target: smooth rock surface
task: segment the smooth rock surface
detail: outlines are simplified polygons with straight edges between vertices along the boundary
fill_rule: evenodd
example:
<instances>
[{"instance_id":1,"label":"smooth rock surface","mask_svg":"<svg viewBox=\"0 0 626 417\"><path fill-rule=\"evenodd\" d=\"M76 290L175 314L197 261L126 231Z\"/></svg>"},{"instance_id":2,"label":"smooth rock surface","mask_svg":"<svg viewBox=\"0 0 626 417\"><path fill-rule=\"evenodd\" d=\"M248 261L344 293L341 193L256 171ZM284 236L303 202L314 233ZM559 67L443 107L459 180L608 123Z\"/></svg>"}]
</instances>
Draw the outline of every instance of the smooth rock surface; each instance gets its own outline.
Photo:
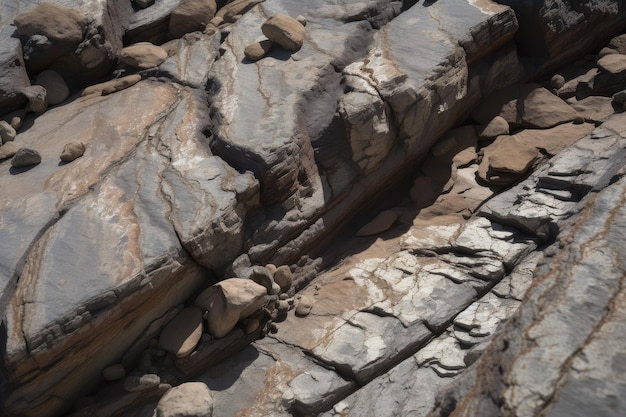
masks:
<instances>
[{"instance_id":1,"label":"smooth rock surface","mask_svg":"<svg viewBox=\"0 0 626 417\"><path fill-rule=\"evenodd\" d=\"M213 414L213 400L211 391L203 382L188 382L172 388L166 392L160 400L156 408L156 417L211 417Z\"/></svg>"},{"instance_id":2,"label":"smooth rock surface","mask_svg":"<svg viewBox=\"0 0 626 417\"><path fill-rule=\"evenodd\" d=\"M40 85L46 88L48 104L53 105L59 104L66 100L69 95L69 89L65 81L56 71L50 70L45 70L39 73L35 81L35 85Z\"/></svg>"},{"instance_id":3,"label":"smooth rock surface","mask_svg":"<svg viewBox=\"0 0 626 417\"><path fill-rule=\"evenodd\" d=\"M184 357L190 354L200 341L203 329L202 310L197 307L192 306L184 309L175 316L162 330L159 339L159 346L164 350L173 354L177 357Z\"/></svg>"}]
</instances>

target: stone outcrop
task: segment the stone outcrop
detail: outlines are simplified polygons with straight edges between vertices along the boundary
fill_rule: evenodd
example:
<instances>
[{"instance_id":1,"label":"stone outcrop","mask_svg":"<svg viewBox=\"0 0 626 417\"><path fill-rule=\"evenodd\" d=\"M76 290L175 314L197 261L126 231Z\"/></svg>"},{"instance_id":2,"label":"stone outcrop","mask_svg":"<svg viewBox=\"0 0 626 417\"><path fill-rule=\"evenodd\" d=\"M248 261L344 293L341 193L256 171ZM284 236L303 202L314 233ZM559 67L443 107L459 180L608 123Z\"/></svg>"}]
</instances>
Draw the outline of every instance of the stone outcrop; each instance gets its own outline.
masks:
<instances>
[{"instance_id":1,"label":"stone outcrop","mask_svg":"<svg viewBox=\"0 0 626 417\"><path fill-rule=\"evenodd\" d=\"M32 2L0 14L0 72L12 81L0 81L2 111L17 135L0 149L0 154L11 154L5 146L34 149L41 156L39 165L18 169L0 161L0 310L5 338L1 344L0 391L7 416L152 416L163 393L193 377L209 387L214 415L324 414L335 415L407 414L418 409L421 416L469 395L466 389L482 360L497 327L516 311L533 279L534 265L551 265L541 250L573 224L572 215L622 183L624 137L621 90L625 90L617 40L612 53L586 60L585 67L562 72L562 86L520 83L598 45L596 41L617 31L624 19L614 1L602 0L574 11L559 2L537 2L542 51L525 50L528 17L518 1L509 7L489 1L332 3L325 0L237 0L216 6L215 17L187 29L171 22L182 2L170 0L139 4L110 0L73 4L58 0L49 5ZM82 32L59 56L49 54L51 31L23 32L22 38L11 38L13 19L59 6L71 7ZM261 39L263 23L278 15L302 17L287 21L301 41L264 52L264 58L251 63L245 48ZM31 84L35 63L67 80L70 96L52 108L48 89ZM401 205L371 206L367 221L353 220L355 214L408 173L413 173ZM153 44L158 59L128 61L121 44L132 50ZM70 163L58 163L65 143L82 143L87 151ZM600 15L604 22L594 35L572 44L573 36L597 24ZM407 389L422 391L411 400L400 395ZM458 380L446 395L435 391ZM472 125L456 126L472 112ZM608 198L605 206L618 207L617 198ZM518 408L516 391L508 404ZM596 341L579 349L599 349ZM224 383L224 372L238 377Z\"/></svg>"}]
</instances>

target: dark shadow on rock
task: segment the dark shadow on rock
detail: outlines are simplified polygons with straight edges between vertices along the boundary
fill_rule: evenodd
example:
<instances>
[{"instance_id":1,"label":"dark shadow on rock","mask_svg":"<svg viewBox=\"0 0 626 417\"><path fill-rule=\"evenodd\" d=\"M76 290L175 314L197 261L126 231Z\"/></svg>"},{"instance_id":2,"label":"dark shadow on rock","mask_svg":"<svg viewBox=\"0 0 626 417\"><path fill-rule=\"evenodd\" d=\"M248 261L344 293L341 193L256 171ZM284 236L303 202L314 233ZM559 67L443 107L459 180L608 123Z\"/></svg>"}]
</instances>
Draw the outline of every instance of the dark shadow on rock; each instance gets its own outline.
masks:
<instances>
[{"instance_id":1,"label":"dark shadow on rock","mask_svg":"<svg viewBox=\"0 0 626 417\"><path fill-rule=\"evenodd\" d=\"M203 382L213 391L224 391L231 387L234 383L240 379L243 372L250 365L258 358L260 354L254 346L249 345L236 354L212 367L202 375L199 379Z\"/></svg>"},{"instance_id":2,"label":"dark shadow on rock","mask_svg":"<svg viewBox=\"0 0 626 417\"><path fill-rule=\"evenodd\" d=\"M68 164L72 161L67 162L69 161L61 161L63 160L59 161L58 166L60 167Z\"/></svg>"},{"instance_id":3,"label":"dark shadow on rock","mask_svg":"<svg viewBox=\"0 0 626 417\"><path fill-rule=\"evenodd\" d=\"M17 175L28 171L32 169L38 165L39 164L34 164L36 165L32 165L24 167L14 167L12 166L9 170L10 174L13 175Z\"/></svg>"}]
</instances>

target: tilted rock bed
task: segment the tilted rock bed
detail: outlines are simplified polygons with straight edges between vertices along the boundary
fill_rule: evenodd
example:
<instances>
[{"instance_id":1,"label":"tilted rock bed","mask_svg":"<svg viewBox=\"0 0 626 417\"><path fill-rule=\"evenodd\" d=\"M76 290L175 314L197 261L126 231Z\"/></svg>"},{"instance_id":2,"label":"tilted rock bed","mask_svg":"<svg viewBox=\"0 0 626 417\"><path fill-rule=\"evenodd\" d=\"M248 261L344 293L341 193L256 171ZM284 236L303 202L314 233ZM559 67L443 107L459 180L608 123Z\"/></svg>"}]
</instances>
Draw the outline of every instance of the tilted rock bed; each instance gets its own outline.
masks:
<instances>
[{"instance_id":1,"label":"tilted rock bed","mask_svg":"<svg viewBox=\"0 0 626 417\"><path fill-rule=\"evenodd\" d=\"M619 175L618 163L575 171L557 170L540 178L544 196L501 203L515 213L480 205L497 188L517 182L543 160L587 135L625 101L617 93L623 88L618 58L594 60L582 76L578 69L545 87L529 84L503 91L471 115L477 124L448 132L426 156L430 146L488 92L525 78L524 74L513 38L518 27L512 10L487 1L462 3L452 8L442 1L403 9L399 3L381 1L369 6L326 5L322 0L314 4L285 1L234 1L218 10L211 26L168 42L164 29L179 2L162 1L131 14L115 1L98 4L117 7L85 24L91 38L61 61L71 61L96 44L122 53L121 38L140 47L118 68L120 77L85 89L81 97L46 111L47 89L27 86L17 96L38 118L9 114L7 124L17 132L13 142L36 148L42 162L26 171L1 172L4 201L0 237L2 260L2 302L8 339L3 353L9 389L6 405L9 415L57 415L74 403L78 415L152 414L154 405L136 409L213 363L220 363L202 379L211 388L215 415L279 413L359 413L361 398L376 397L357 387L402 380L397 374L423 374L430 392L417 404L387 396L405 411L442 405L434 399L438 378L452 378L475 360L499 322L516 309L535 261L524 256L552 239L572 207L557 203L578 201ZM397 244L377 246L323 274L305 259L292 263L303 253L313 253L316 241L336 231L354 211L424 158L407 207L392 209L361 229L361 236L405 229ZM239 322L231 331L197 321L211 306L193 306L197 293L218 278L249 276L256 278L250 310L240 304L233 317ZM276 49L255 64L245 61L245 46L257 41L262 23L276 13L307 16L303 46L298 52ZM598 152L605 161L615 161L619 133L574 151L584 165ZM84 146L84 156L66 165L57 162L68 137ZM291 264L296 277L292 290L279 283L269 263ZM560 37L546 36L550 56L539 71L561 60ZM210 290L209 303L233 300L223 283ZM498 114L497 124L508 123L510 135L496 135L487 128ZM591 37L614 29L623 18L618 13ZM291 297L316 274L322 275L296 299ZM224 375L242 377L223 390ZM276 334L247 347L265 330ZM108 73L118 53L103 60ZM242 348L242 353L230 362L224 358ZM237 405L228 400L234 391L241 400ZM583 19L598 19L591 7ZM161 45L159 49L145 48L145 41ZM381 414L394 407L380 402ZM540 135L522 128L545 128ZM548 89L569 100L569 107ZM94 395L74 402L85 391ZM206 329L225 336L214 339ZM95 32L106 42L93 42ZM526 199L538 204L528 210ZM575 24L563 36L577 32Z\"/></svg>"}]
</instances>

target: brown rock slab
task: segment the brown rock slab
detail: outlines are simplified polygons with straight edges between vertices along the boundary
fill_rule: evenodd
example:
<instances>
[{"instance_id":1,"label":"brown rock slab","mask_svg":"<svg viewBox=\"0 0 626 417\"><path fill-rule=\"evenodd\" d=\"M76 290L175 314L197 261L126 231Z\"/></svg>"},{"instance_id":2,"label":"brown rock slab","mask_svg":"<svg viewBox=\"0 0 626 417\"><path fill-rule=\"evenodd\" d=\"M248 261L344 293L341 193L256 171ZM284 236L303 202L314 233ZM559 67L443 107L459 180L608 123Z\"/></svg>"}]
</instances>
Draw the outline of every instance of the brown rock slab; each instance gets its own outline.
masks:
<instances>
[{"instance_id":1,"label":"brown rock slab","mask_svg":"<svg viewBox=\"0 0 626 417\"><path fill-rule=\"evenodd\" d=\"M389 229L395 223L398 218L397 213L392 210L384 210L377 215L373 220L364 226L357 232L356 236L369 236L381 233Z\"/></svg>"},{"instance_id":2,"label":"brown rock slab","mask_svg":"<svg viewBox=\"0 0 626 417\"><path fill-rule=\"evenodd\" d=\"M555 155L562 150L588 135L593 131L595 125L588 123L578 124L568 123L567 124L559 125L552 128L539 130L533 129L524 130L513 135L519 141L529 145L533 146L537 149L550 155Z\"/></svg>"},{"instance_id":3,"label":"brown rock slab","mask_svg":"<svg viewBox=\"0 0 626 417\"><path fill-rule=\"evenodd\" d=\"M477 171L478 176L486 183L494 185L509 185L522 177L528 170L539 156L539 153L535 147L513 136L500 136L490 145L484 148L484 154L483 159Z\"/></svg>"},{"instance_id":4,"label":"brown rock slab","mask_svg":"<svg viewBox=\"0 0 626 417\"><path fill-rule=\"evenodd\" d=\"M66 100L69 95L69 89L64 79L54 70L44 70L36 78L35 84L42 86L46 89L48 104L53 105L58 104Z\"/></svg>"},{"instance_id":5,"label":"brown rock slab","mask_svg":"<svg viewBox=\"0 0 626 417\"><path fill-rule=\"evenodd\" d=\"M41 161L41 155L36 151L32 149L28 148L20 148L15 154L11 161L11 165L16 168L26 167L39 164Z\"/></svg>"},{"instance_id":6,"label":"brown rock slab","mask_svg":"<svg viewBox=\"0 0 626 417\"><path fill-rule=\"evenodd\" d=\"M162 63L168 56L166 51L160 47L147 42L140 42L122 49L120 56L121 62L131 67L142 69L147 69L156 67Z\"/></svg>"},{"instance_id":7,"label":"brown rock slab","mask_svg":"<svg viewBox=\"0 0 626 417\"><path fill-rule=\"evenodd\" d=\"M201 293L193 303L204 311L208 311L207 323L210 333L214 336L218 338L224 337L234 328L238 321L249 316L256 311L260 309L266 304L267 300L266 296L267 292L265 287L249 279L235 278L229 278L210 287Z\"/></svg>"},{"instance_id":8,"label":"brown rock slab","mask_svg":"<svg viewBox=\"0 0 626 417\"><path fill-rule=\"evenodd\" d=\"M180 4L171 12L169 23L169 32L174 38L179 38L190 32L199 31L203 31L208 23L214 18L217 10L217 6L215 0L181 0Z\"/></svg>"},{"instance_id":9,"label":"brown rock slab","mask_svg":"<svg viewBox=\"0 0 626 417\"><path fill-rule=\"evenodd\" d=\"M615 111L612 104L612 98L600 96L590 96L581 100L574 102L572 106L585 121L595 123L600 123L606 121Z\"/></svg>"},{"instance_id":10,"label":"brown rock slab","mask_svg":"<svg viewBox=\"0 0 626 417\"><path fill-rule=\"evenodd\" d=\"M256 61L263 58L271 49L274 44L268 39L255 42L247 46L244 50L244 55L248 60L252 61Z\"/></svg>"},{"instance_id":11,"label":"brown rock slab","mask_svg":"<svg viewBox=\"0 0 626 417\"><path fill-rule=\"evenodd\" d=\"M202 309L192 306L184 309L173 318L163 329L159 338L159 346L164 350L173 354L177 357L184 357L190 354L195 348L201 339L203 326L202 323Z\"/></svg>"},{"instance_id":12,"label":"brown rock slab","mask_svg":"<svg viewBox=\"0 0 626 417\"><path fill-rule=\"evenodd\" d=\"M271 41L290 51L298 51L302 46L304 38L305 30L303 25L295 19L289 16L282 14L275 14L266 20L261 27L263 34Z\"/></svg>"},{"instance_id":13,"label":"brown rock slab","mask_svg":"<svg viewBox=\"0 0 626 417\"><path fill-rule=\"evenodd\" d=\"M70 162L80 157L84 154L85 150L85 145L81 142L73 141L75 142L70 142L65 145L61 153L60 157L61 161L66 162Z\"/></svg>"}]
</instances>

